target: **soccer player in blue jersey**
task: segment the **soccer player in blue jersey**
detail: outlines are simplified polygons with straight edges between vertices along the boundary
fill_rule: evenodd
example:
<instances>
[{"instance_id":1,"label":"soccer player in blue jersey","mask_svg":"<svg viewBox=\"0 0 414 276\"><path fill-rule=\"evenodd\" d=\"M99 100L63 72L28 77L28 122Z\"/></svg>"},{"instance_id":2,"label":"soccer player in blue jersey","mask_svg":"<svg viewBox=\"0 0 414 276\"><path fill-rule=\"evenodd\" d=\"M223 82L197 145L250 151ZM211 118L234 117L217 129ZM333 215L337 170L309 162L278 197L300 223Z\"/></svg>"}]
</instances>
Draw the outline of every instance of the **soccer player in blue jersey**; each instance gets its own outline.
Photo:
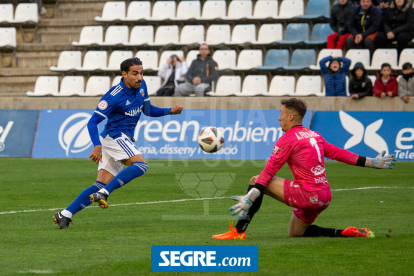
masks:
<instances>
[{"instance_id":1,"label":"soccer player in blue jersey","mask_svg":"<svg viewBox=\"0 0 414 276\"><path fill-rule=\"evenodd\" d=\"M60 229L68 229L72 216L93 202L98 202L101 208L108 208L107 199L112 192L147 172L148 166L136 145L133 137L135 128L142 113L147 116L156 117L174 114L181 114L183 106L178 105L172 108L159 108L151 105L143 75L143 67L140 58L131 58L124 61L120 65L122 76L120 83L109 90L101 99L93 115L87 125L94 148L90 156L93 162L99 163L97 179L94 184L82 192L67 208L53 216L54 221L58 224ZM98 135L98 124L104 120L108 120L102 133ZM124 165L128 166L123 169Z\"/></svg>"}]
</instances>

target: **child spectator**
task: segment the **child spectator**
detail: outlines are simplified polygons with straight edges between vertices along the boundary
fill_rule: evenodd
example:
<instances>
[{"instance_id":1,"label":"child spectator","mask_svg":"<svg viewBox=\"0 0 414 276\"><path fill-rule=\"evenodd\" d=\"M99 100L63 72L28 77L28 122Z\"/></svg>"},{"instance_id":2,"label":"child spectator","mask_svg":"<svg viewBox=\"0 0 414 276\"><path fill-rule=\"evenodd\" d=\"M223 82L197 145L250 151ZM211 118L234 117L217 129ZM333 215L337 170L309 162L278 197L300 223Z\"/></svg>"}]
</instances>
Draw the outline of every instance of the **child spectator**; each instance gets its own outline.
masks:
<instances>
[{"instance_id":1,"label":"child spectator","mask_svg":"<svg viewBox=\"0 0 414 276\"><path fill-rule=\"evenodd\" d=\"M326 96L347 96L346 91L346 76L349 70L351 62L350 60L344 57L336 57L328 56L320 61L320 65L321 71L324 75L325 83ZM326 63L329 62L329 66L327 68ZM341 61L344 64L341 68Z\"/></svg>"},{"instance_id":2,"label":"child spectator","mask_svg":"<svg viewBox=\"0 0 414 276\"><path fill-rule=\"evenodd\" d=\"M349 86L349 91L351 95L351 98L356 99L360 99L366 96L371 96L373 95L372 90L372 83L370 79L366 74L366 71L362 63L358 62L359 63L356 63L351 73L352 74L352 78L350 79Z\"/></svg>"},{"instance_id":3,"label":"child spectator","mask_svg":"<svg viewBox=\"0 0 414 276\"><path fill-rule=\"evenodd\" d=\"M403 75L401 79L399 81L398 89L398 93L401 98L405 103L409 103L409 96L414 96L414 78L413 67L411 63L408 62L403 64L402 71Z\"/></svg>"},{"instance_id":4,"label":"child spectator","mask_svg":"<svg viewBox=\"0 0 414 276\"><path fill-rule=\"evenodd\" d=\"M391 65L387 63L385 63L381 65L381 71L376 80L375 83L373 90L374 95L381 98L397 96L398 92L398 82L397 80L398 74L394 73L392 73L391 69Z\"/></svg>"},{"instance_id":5,"label":"child spectator","mask_svg":"<svg viewBox=\"0 0 414 276\"><path fill-rule=\"evenodd\" d=\"M338 0L338 4L334 5L331 12L330 25L334 32L334 33L328 36L327 41L327 49L343 49L346 43L346 39L350 34L347 24L350 13L351 13L352 7L348 0Z\"/></svg>"}]
</instances>

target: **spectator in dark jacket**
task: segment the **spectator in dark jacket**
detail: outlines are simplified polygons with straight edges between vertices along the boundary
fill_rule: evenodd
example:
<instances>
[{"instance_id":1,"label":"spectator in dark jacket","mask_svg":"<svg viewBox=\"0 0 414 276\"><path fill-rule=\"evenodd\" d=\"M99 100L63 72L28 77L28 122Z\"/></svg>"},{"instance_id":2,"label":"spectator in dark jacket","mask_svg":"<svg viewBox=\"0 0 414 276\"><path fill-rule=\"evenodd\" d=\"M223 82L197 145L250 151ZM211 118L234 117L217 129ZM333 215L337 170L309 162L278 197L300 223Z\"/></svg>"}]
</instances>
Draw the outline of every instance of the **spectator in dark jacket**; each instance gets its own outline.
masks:
<instances>
[{"instance_id":1,"label":"spectator in dark jacket","mask_svg":"<svg viewBox=\"0 0 414 276\"><path fill-rule=\"evenodd\" d=\"M391 47L391 43L396 40L399 54L407 46L414 37L414 11L412 7L411 8L412 2L411 0L396 0L391 2L389 9L386 11L384 21L383 27L384 31L380 32L376 38L376 43L379 48L387 48Z\"/></svg>"},{"instance_id":2,"label":"spectator in dark jacket","mask_svg":"<svg viewBox=\"0 0 414 276\"><path fill-rule=\"evenodd\" d=\"M326 96L347 96L346 91L346 76L348 72L351 62L350 60L344 57L336 57L328 56L320 61L320 65L321 71L324 75ZM327 68L326 63L329 62L329 66ZM341 68L341 61L344 64Z\"/></svg>"},{"instance_id":3,"label":"spectator in dark jacket","mask_svg":"<svg viewBox=\"0 0 414 276\"><path fill-rule=\"evenodd\" d=\"M357 62L359 63L356 63L351 73L352 77L349 82L349 91L353 99L360 99L366 96L372 96L373 94L372 89L373 89L371 80L370 79L366 74L366 70L361 62Z\"/></svg>"},{"instance_id":4,"label":"spectator in dark jacket","mask_svg":"<svg viewBox=\"0 0 414 276\"><path fill-rule=\"evenodd\" d=\"M360 5L355 8L352 12L350 18L348 22L348 27L351 34L347 39L346 44L347 50L351 49L364 47L369 49L372 56L375 49L375 44L374 42L379 30L380 24L380 13L377 7L372 5L372 0L361 0Z\"/></svg>"},{"instance_id":5,"label":"spectator in dark jacket","mask_svg":"<svg viewBox=\"0 0 414 276\"><path fill-rule=\"evenodd\" d=\"M334 5L331 12L330 25L334 32L334 33L328 36L327 41L327 49L343 49L345 45L346 40L350 33L349 32L347 23L352 9L352 7L348 0L338 0L338 4Z\"/></svg>"},{"instance_id":6,"label":"spectator in dark jacket","mask_svg":"<svg viewBox=\"0 0 414 276\"><path fill-rule=\"evenodd\" d=\"M409 103L409 96L414 96L414 77L413 68L412 64L407 62L408 63L403 64L403 72L402 70L403 75L401 79L399 81L398 90L398 94L405 103Z\"/></svg>"},{"instance_id":7,"label":"spectator in dark jacket","mask_svg":"<svg viewBox=\"0 0 414 276\"><path fill-rule=\"evenodd\" d=\"M397 77L398 79L398 74L394 73L392 73L391 69L391 65L387 63L383 63L381 67L381 72L378 76L375 82L373 90L373 94L378 97L382 98L389 97L393 97L398 95L398 84Z\"/></svg>"}]
</instances>

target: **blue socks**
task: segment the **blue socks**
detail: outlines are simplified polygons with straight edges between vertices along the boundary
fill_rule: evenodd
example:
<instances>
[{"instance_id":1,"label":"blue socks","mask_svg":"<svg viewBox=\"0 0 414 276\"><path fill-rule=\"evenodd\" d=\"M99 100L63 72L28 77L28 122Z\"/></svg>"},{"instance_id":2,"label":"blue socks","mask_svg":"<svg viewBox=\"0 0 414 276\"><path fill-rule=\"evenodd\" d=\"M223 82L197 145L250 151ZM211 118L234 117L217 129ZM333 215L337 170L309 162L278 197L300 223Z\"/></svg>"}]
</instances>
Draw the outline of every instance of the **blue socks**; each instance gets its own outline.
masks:
<instances>
[{"instance_id":1,"label":"blue socks","mask_svg":"<svg viewBox=\"0 0 414 276\"><path fill-rule=\"evenodd\" d=\"M105 187L105 184L101 182L97 181L93 185L81 192L77 198L63 211L62 210L62 215L63 215L70 218L75 214L92 203L89 196L94 193Z\"/></svg>"}]
</instances>

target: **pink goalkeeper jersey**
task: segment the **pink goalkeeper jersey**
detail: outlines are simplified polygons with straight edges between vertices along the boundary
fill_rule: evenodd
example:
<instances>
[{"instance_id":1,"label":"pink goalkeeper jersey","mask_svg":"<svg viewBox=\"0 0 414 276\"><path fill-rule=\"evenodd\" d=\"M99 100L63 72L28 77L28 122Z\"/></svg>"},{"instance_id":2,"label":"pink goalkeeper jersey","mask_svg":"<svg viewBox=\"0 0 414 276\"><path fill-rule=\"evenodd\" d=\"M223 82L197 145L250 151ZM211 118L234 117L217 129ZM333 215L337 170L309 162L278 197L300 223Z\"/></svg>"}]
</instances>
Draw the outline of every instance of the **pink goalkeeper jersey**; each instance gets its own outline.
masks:
<instances>
[{"instance_id":1,"label":"pink goalkeeper jersey","mask_svg":"<svg viewBox=\"0 0 414 276\"><path fill-rule=\"evenodd\" d=\"M302 126L295 126L285 133L276 143L272 154L268 161L266 166L259 176L256 183L262 184L266 187L270 181L285 163L287 162L294 176L294 181L296 185L301 185L303 190L310 191L329 189L329 184L325 172L324 159L325 157L353 165L356 165L359 156L346 150L341 149L336 146L329 143L318 133L306 128Z\"/></svg>"}]
</instances>

